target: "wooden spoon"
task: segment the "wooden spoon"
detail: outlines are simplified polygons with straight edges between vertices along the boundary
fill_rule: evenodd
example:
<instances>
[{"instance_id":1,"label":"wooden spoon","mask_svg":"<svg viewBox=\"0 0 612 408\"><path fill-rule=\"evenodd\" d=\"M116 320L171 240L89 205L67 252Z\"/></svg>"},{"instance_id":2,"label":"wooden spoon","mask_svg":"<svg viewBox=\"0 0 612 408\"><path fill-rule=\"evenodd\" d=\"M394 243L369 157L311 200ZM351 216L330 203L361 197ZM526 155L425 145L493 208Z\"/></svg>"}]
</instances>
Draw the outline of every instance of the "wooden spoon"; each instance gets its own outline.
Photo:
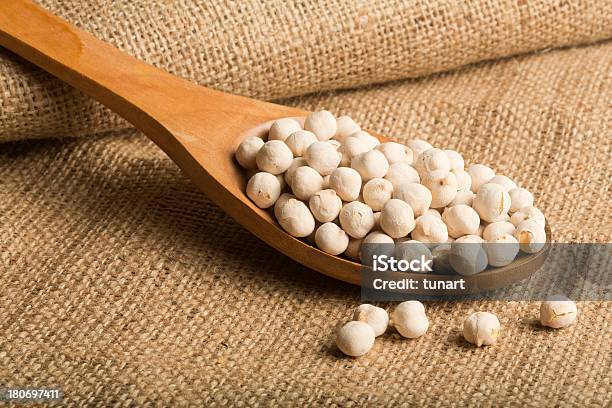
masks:
<instances>
[{"instance_id":1,"label":"wooden spoon","mask_svg":"<svg viewBox=\"0 0 612 408\"><path fill-rule=\"evenodd\" d=\"M0 44L104 104L130 122L162 148L190 179L220 207L251 232L276 249L302 264L331 277L355 284L360 284L360 265L342 258L329 255L285 233L269 213L256 207L247 197L244 191L246 184L245 175L234 160L234 152L241 140L250 135L265 135L272 120L283 117L305 117L309 112L298 109L236 96L202 87L147 64L90 35L29 1L23 0L5 0L0 2ZM523 278L537 269L536 264L527 262L528 267L492 269L494 276L483 276L475 287L480 291L492 289L508 284L512 277ZM402 277L422 278L424 274L402 274ZM431 275L431 279L443 279L442 275ZM501 273L502 280L494 278Z\"/></svg>"}]
</instances>

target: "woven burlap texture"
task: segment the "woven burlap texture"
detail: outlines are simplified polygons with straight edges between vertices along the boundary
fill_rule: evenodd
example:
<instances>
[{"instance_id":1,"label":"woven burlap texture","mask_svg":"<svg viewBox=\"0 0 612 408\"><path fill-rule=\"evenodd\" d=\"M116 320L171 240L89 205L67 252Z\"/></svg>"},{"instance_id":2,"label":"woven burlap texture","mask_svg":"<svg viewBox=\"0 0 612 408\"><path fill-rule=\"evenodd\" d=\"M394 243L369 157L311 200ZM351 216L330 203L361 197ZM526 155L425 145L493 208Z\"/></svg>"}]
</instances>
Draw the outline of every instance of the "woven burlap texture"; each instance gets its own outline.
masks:
<instances>
[{"instance_id":1,"label":"woven burlap texture","mask_svg":"<svg viewBox=\"0 0 612 408\"><path fill-rule=\"evenodd\" d=\"M359 301L359 290L306 269L269 248L213 205L154 144L132 130L100 138L8 143L0 148L0 335L0 385L62 387L70 405L220 406L224 405L443 406L604 406L612 400L610 302L580 302L580 324L556 332L538 326L538 302L427 303L430 329L422 339L406 340L391 332L379 338L370 354L357 360L343 357L333 344L335 325L349 318ZM325 108L354 116L369 129L403 139L419 135L438 145L459 149L469 161L486 162L534 192L558 241L610 241L609 184L612 174L610 162L612 42L584 48L562 50L480 65L457 72L350 91L332 92L284 101L310 109ZM463 319L476 309L495 312L502 322L502 338L496 346L477 349L465 343L459 333Z\"/></svg>"},{"instance_id":2,"label":"woven burlap texture","mask_svg":"<svg viewBox=\"0 0 612 408\"><path fill-rule=\"evenodd\" d=\"M477 1L443 0L414 1L376 0L271 1L251 0L232 1L168 0L38 0L40 4L95 35L150 63L200 84L238 94L267 99L300 95L310 92L349 87L423 75L453 69L470 63L547 48L588 43L612 37L612 3L608 0L481 0ZM77 136L128 128L127 123L80 93L4 51L0 53L0 141L39 137Z\"/></svg>"}]
</instances>

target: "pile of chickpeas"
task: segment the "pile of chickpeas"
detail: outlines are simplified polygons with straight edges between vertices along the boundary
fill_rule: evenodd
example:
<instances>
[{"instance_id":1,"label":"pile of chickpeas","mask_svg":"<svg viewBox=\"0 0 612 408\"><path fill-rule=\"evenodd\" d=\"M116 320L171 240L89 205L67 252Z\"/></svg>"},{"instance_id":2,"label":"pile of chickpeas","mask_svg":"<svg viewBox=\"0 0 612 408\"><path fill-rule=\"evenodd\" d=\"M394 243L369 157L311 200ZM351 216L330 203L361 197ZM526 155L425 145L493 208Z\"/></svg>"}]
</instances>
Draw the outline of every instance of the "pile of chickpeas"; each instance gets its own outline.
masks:
<instances>
[{"instance_id":1,"label":"pile of chickpeas","mask_svg":"<svg viewBox=\"0 0 612 408\"><path fill-rule=\"evenodd\" d=\"M290 235L308 240L324 252L366 263L360 250L363 244L393 244L395 257L399 259L418 254L433 259L436 269L445 269L463 275L475 275L490 266L499 267L511 263L520 252L535 253L542 249L546 240L544 214L534 206L534 196L505 175L496 174L489 166L471 163L466 169L462 155L455 151L436 148L422 139L408 140L406 145L395 142L382 142L363 130L348 116L335 117L327 110L310 113L303 124L292 118L283 118L272 123L266 139L250 136L240 144L235 154L238 164L252 172L246 190L248 196L260 209L272 208L279 224ZM480 245L454 245L461 243L471 243Z\"/></svg>"}]
</instances>

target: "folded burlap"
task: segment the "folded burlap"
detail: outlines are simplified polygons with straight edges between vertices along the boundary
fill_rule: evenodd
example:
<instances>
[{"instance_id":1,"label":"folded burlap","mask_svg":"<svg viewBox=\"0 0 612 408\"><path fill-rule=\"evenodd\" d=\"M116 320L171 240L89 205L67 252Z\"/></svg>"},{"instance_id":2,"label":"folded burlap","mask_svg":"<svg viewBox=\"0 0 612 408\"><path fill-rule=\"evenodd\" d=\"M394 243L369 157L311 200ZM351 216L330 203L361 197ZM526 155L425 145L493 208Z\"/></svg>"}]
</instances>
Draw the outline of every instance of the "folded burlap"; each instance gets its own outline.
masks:
<instances>
[{"instance_id":1,"label":"folded burlap","mask_svg":"<svg viewBox=\"0 0 612 408\"><path fill-rule=\"evenodd\" d=\"M249 0L238 1L84 0L37 0L40 4L95 35L148 62L200 84L235 93L263 99L270 99L418 76L451 69L475 62L547 48L588 43L612 37L612 3L608 0L542 0L528 1L506 0L483 0L466 2L458 0L412 1L377 0L271 1ZM0 141L30 138L86 135L127 128L128 124L85 96L2 50L0 57Z\"/></svg>"},{"instance_id":2,"label":"folded burlap","mask_svg":"<svg viewBox=\"0 0 612 408\"><path fill-rule=\"evenodd\" d=\"M422 339L406 340L391 332L379 338L369 355L356 360L343 357L333 344L334 326L350 317L359 300L359 289L312 272L274 251L234 222L206 198L151 141L133 131L122 131L107 137L3 144L0 154L0 385L62 387L70 406L315 406L551 406L600 407L612 401L610 303L579 302L579 324L560 331L543 329L537 322L538 302L427 303L430 329ZM339 113L350 113L371 130L405 139L420 134L436 144L459 149L470 160L485 162L535 192L557 241L611 241L609 201L611 134L612 42L481 64L457 72L350 91L324 93L284 101L310 109L325 107ZM461 323L468 314L479 309L496 313L502 324L501 340L495 346L477 349L461 340Z\"/></svg>"}]
</instances>

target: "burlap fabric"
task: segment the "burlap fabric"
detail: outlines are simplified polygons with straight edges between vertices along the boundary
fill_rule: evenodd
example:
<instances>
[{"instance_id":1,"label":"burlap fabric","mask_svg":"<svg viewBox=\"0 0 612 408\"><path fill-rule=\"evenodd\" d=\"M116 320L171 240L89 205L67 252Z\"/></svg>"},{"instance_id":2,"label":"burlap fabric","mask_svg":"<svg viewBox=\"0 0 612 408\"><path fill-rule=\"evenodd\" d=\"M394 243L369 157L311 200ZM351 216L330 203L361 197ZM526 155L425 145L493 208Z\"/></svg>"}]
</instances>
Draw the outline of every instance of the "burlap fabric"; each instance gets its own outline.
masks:
<instances>
[{"instance_id":1,"label":"burlap fabric","mask_svg":"<svg viewBox=\"0 0 612 408\"><path fill-rule=\"evenodd\" d=\"M349 87L423 75L455 68L474 62L554 47L589 43L612 36L612 3L607 0L483 0L466 2L457 0L402 1L388 0L260 1L140 0L37 0L44 6L99 37L142 59L195 82L234 93L265 99L293 96L310 92ZM0 52L0 140L71 135L75 136L128 128L125 122L78 92L45 74Z\"/></svg>"},{"instance_id":2,"label":"burlap fabric","mask_svg":"<svg viewBox=\"0 0 612 408\"><path fill-rule=\"evenodd\" d=\"M607 406L612 400L610 303L580 302L580 324L561 331L544 330L537 323L537 302L427 303L431 329L422 339L406 340L391 332L378 339L373 351L362 359L347 359L332 345L335 326L348 318L359 301L359 289L324 277L278 254L227 217L198 190L154 144L90 100L4 52L0 65L1 87L0 138L4 140L112 132L93 138L12 142L0 145L0 385L61 387L69 406L335 405L416 406ZM191 2L61 2L46 0L41 3L134 54L178 74L218 88L267 99L430 73L481 60L553 46L581 43L610 36L612 10L609 2L416 2L334 2L281 4L252 1L210 5ZM485 162L536 193L536 200L549 219L556 242L611 242L612 222L609 211L612 140L612 42L583 47L555 50L474 65L458 71L351 90L322 92L280 101L310 109L324 108L351 115L369 129L404 139L417 136L461 151L469 161ZM459 333L463 319L476 309L496 312L504 328L498 345L478 350L466 344Z\"/></svg>"},{"instance_id":3,"label":"burlap fabric","mask_svg":"<svg viewBox=\"0 0 612 408\"><path fill-rule=\"evenodd\" d=\"M0 146L0 360L0 383L15 386L60 386L70 405L160 405L169 406L251 405L522 406L606 406L612 401L610 303L580 302L580 324L555 333L537 325L538 303L532 302L431 303L427 305L431 326L424 338L408 341L391 332L378 339L373 352L357 360L344 358L332 343L336 324L349 318L359 299L359 289L321 276L281 256L235 223L199 192L149 140L132 130L96 138L11 143ZM547 215L557 241L608 242L612 239L609 209L611 92L612 42L587 47L562 50L483 64L456 72L351 91L329 92L284 101L311 109L322 108L353 115L369 129L403 138L420 135L439 145L460 149L469 160L486 162L536 193L537 201ZM464 343L460 334L462 320L476 309L496 312L504 328L499 344L478 350Z\"/></svg>"}]
</instances>

